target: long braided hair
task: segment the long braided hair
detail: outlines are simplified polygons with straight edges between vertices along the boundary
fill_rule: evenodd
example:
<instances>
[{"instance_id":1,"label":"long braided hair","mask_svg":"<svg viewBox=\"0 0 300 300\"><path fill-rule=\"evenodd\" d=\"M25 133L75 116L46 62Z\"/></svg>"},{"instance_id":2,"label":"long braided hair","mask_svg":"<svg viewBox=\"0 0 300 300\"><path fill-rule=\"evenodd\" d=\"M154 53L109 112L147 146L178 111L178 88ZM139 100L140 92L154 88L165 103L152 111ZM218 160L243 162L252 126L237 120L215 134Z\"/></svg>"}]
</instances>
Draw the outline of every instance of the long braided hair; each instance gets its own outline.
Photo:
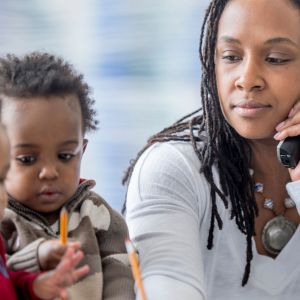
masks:
<instances>
[{"instance_id":1,"label":"long braided hair","mask_svg":"<svg viewBox=\"0 0 300 300\"><path fill-rule=\"evenodd\" d=\"M201 30L199 51L202 68L201 94L202 108L186 116L167 128L149 138L146 145L138 154L136 159L132 161L123 179L123 184L128 183L136 162L143 152L153 144L158 142L177 141L191 142L195 152L201 163L200 173L203 173L210 186L210 191L212 207L210 227L208 235L207 248L212 250L215 223L221 231L223 224L216 203L218 195L226 208L230 205L230 217L235 220L238 229L246 236L246 263L242 280L242 286L245 286L249 279L251 262L253 257L252 246L252 238L255 234L255 218L258 214L258 208L255 199L253 185L253 181L249 172L249 164L251 151L248 145L225 120L220 107L216 82L214 57L219 19L226 5L231 0L212 0L206 12ZM218 168L221 188L220 190L214 182L212 171L213 164ZM290 0L299 8L300 0ZM122 211L126 211L126 200ZM197 141L202 141L201 145ZM203 134L206 138L202 138Z\"/></svg>"}]
</instances>

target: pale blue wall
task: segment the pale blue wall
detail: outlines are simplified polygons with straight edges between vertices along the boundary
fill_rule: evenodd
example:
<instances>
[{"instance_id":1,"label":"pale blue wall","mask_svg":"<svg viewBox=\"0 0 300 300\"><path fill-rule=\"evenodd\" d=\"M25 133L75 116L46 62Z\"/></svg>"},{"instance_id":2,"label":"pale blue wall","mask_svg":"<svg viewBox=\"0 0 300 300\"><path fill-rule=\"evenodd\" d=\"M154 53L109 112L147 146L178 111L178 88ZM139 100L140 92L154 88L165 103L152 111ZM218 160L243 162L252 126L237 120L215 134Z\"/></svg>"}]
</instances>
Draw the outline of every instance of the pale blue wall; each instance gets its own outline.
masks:
<instances>
[{"instance_id":1,"label":"pale blue wall","mask_svg":"<svg viewBox=\"0 0 300 300\"><path fill-rule=\"evenodd\" d=\"M121 185L121 179L129 161L143 145L147 137L176 120L185 114L197 108L200 104L199 90L200 70L198 59L198 47L201 21L207 1L191 0L159 0L74 0L53 0L49 1L41 0L0 0L0 55L8 52L23 53L34 50L43 50L62 55L84 73L94 92L100 125L100 131L89 135L90 142L83 161L82 173L85 178L95 178L97 182L96 191L106 198L111 205L119 210L123 202L125 190Z\"/></svg>"}]
</instances>

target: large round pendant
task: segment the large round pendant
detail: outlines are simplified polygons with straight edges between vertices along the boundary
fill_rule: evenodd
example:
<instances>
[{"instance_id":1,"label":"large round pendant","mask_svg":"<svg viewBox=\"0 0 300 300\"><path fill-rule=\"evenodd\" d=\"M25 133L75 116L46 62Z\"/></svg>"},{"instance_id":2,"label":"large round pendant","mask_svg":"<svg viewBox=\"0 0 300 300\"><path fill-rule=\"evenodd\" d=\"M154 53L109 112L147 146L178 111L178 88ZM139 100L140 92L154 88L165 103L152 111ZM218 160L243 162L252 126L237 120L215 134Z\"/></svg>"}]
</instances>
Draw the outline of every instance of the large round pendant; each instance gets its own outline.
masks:
<instances>
[{"instance_id":1,"label":"large round pendant","mask_svg":"<svg viewBox=\"0 0 300 300\"><path fill-rule=\"evenodd\" d=\"M276 257L292 237L297 228L295 223L287 219L282 215L278 215L266 223L263 229L262 234L262 242L265 249L268 253Z\"/></svg>"}]
</instances>

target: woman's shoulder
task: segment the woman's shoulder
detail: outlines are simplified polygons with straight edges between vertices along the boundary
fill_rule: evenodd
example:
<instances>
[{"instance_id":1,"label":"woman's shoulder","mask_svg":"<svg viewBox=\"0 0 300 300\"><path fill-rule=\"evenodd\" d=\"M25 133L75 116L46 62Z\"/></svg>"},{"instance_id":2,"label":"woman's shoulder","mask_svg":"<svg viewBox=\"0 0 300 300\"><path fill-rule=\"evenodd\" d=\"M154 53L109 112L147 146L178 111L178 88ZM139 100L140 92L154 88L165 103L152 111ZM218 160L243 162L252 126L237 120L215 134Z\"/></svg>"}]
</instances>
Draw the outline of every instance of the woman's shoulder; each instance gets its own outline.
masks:
<instances>
[{"instance_id":1,"label":"woman's shoulder","mask_svg":"<svg viewBox=\"0 0 300 300\"><path fill-rule=\"evenodd\" d=\"M156 161L163 164L163 165L170 166L170 162L172 163L176 163L182 166L191 167L196 168L199 172L201 164L199 159L196 154L196 152L191 143L186 141L169 141L167 142L158 142L152 145L147 149L145 151L140 157L139 162L141 164L145 163L147 160Z\"/></svg>"},{"instance_id":2,"label":"woman's shoulder","mask_svg":"<svg viewBox=\"0 0 300 300\"><path fill-rule=\"evenodd\" d=\"M141 201L141 199L160 199L159 202L163 199L167 202L170 198L172 203L180 203L180 206L192 206L195 211L199 211L199 204L201 207L201 212L205 210L210 195L208 182L205 177L200 171L201 164L191 143L180 141L167 141L169 142L156 143L149 147L140 157L136 163L129 184L127 196L127 200L132 203L136 203Z\"/></svg>"}]
</instances>

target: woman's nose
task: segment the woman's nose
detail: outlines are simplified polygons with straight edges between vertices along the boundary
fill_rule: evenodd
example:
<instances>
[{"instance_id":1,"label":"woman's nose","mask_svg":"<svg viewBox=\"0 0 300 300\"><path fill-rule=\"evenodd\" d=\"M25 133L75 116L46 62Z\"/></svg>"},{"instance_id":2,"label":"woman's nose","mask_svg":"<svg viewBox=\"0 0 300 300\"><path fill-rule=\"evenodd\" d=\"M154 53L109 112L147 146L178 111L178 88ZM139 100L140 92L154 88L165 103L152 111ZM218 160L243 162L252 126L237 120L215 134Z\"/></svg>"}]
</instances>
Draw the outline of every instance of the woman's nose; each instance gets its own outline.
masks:
<instances>
[{"instance_id":1,"label":"woman's nose","mask_svg":"<svg viewBox=\"0 0 300 300\"><path fill-rule=\"evenodd\" d=\"M237 88L246 92L251 92L260 91L264 89L265 85L265 81L263 75L262 66L253 58L248 58L250 59L245 59L243 63L240 66L240 72L238 77L235 83L236 88Z\"/></svg>"}]
</instances>

